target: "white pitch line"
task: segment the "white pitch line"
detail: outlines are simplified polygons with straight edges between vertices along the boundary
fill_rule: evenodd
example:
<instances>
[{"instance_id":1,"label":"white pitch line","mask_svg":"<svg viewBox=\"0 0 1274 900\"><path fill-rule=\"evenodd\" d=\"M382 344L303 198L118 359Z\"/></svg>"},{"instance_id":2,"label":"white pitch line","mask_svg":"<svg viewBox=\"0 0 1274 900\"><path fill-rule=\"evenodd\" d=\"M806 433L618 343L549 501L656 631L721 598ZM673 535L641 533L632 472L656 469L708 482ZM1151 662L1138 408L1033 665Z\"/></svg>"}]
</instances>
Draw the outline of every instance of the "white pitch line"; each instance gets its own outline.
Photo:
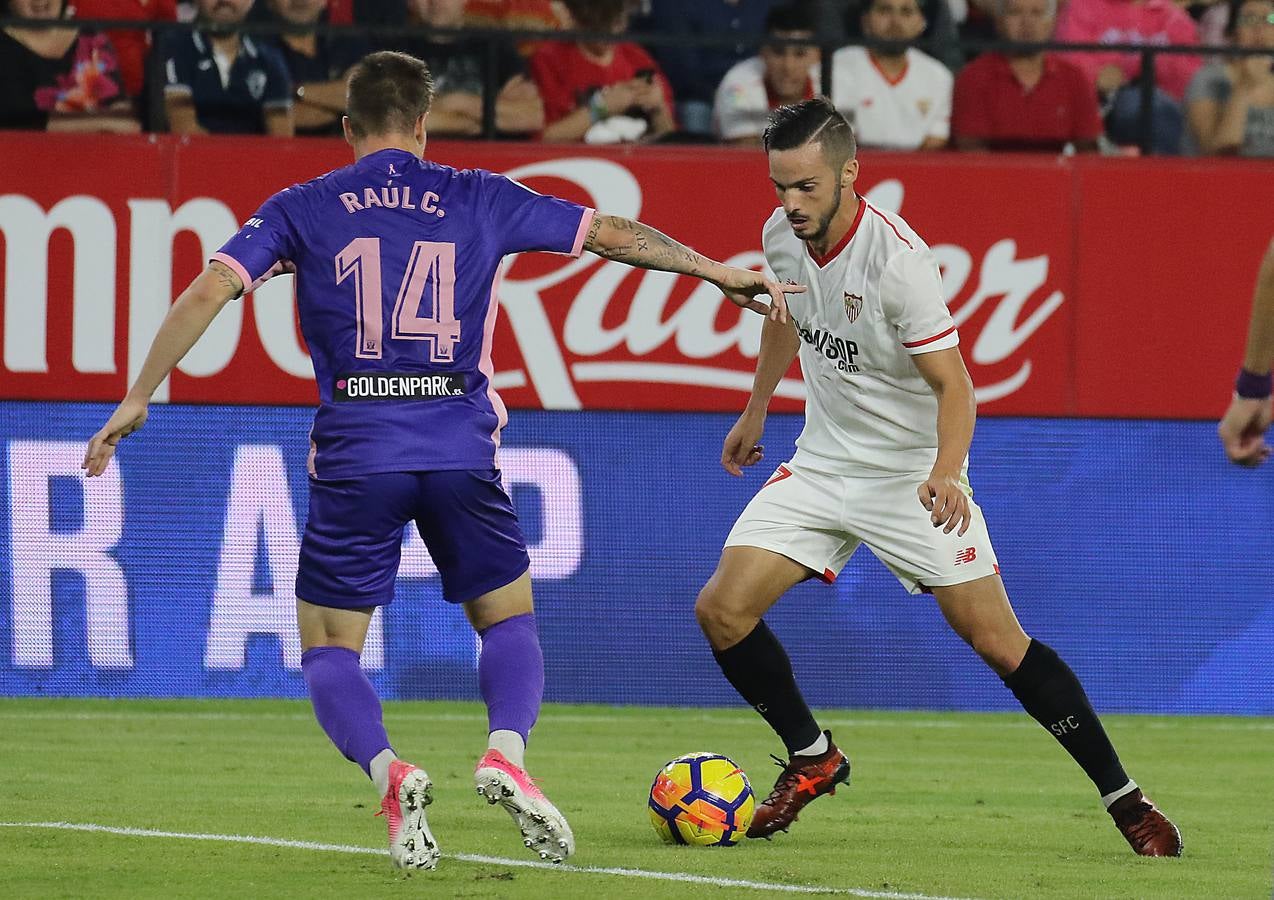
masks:
<instances>
[{"instance_id":1,"label":"white pitch line","mask_svg":"<svg viewBox=\"0 0 1274 900\"><path fill-rule=\"evenodd\" d=\"M442 855L455 861L503 866L539 869L551 871L665 881L722 887L804 894L834 894L885 900L963 900L959 898L913 893L773 883L671 872L666 872L618 867L579 866L469 854L457 853ZM388 851L379 848L312 842L261 836L176 832L85 823L49 822L0 822L0 828L25 828L102 833L136 837L177 839L249 844L329 852L384 856Z\"/></svg>"},{"instance_id":2,"label":"white pitch line","mask_svg":"<svg viewBox=\"0 0 1274 900\"><path fill-rule=\"evenodd\" d=\"M0 719L116 720L131 719L188 719L214 721L264 720L309 721L313 716L308 713L181 711L156 710L59 712L48 710L7 710L0 707ZM1010 716L1005 713L993 713L975 722L940 719L885 719L839 715L818 718L823 725L840 728L867 727L947 729L962 728L975 724L977 728L1002 728L1035 730L1040 726L1025 716ZM1274 722L1262 717L1254 721L1234 720L1201 722L1188 715L1175 717L1195 728L1219 731L1274 731ZM555 713L550 709L541 714L541 723L610 724L634 721L634 717L602 713L596 714ZM486 721L486 711L470 713L437 713L393 710L390 706L386 717L401 721ZM682 711L680 719L709 723L730 724L754 721L750 714L710 713L693 714ZM1178 721L1134 721L1130 724L1149 729L1176 729Z\"/></svg>"}]
</instances>

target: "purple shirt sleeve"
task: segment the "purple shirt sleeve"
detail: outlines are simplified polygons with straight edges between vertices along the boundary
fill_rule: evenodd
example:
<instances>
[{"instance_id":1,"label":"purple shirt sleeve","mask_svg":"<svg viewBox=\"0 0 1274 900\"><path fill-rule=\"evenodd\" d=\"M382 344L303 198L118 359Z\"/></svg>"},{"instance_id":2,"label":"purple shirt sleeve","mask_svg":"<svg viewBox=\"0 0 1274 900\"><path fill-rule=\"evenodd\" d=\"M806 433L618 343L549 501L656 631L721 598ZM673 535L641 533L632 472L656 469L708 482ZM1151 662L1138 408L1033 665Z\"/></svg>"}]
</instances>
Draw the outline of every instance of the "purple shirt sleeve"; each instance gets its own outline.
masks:
<instances>
[{"instance_id":1,"label":"purple shirt sleeve","mask_svg":"<svg viewBox=\"0 0 1274 900\"><path fill-rule=\"evenodd\" d=\"M502 252L506 254L527 251L546 251L578 257L582 252L586 234L593 220L594 210L562 199L538 193L517 182L499 175L488 175L485 182L485 197L491 220L499 224Z\"/></svg>"},{"instance_id":2,"label":"purple shirt sleeve","mask_svg":"<svg viewBox=\"0 0 1274 900\"><path fill-rule=\"evenodd\" d=\"M291 261L295 245L295 230L281 200L282 194L276 194L268 200L243 225L237 233L210 258L231 268L244 283L244 293L250 292L275 275L285 271L295 271Z\"/></svg>"}]
</instances>

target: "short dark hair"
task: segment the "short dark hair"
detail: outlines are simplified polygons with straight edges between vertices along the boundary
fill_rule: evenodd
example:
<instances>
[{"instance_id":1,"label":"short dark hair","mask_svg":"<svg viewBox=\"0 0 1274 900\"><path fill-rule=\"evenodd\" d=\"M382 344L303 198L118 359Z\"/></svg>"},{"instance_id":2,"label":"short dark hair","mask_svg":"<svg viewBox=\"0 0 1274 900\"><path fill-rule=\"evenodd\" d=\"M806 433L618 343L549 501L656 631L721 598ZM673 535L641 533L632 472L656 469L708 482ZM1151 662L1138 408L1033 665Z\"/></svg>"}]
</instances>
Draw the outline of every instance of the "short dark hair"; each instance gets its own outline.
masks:
<instances>
[{"instance_id":1,"label":"short dark hair","mask_svg":"<svg viewBox=\"0 0 1274 900\"><path fill-rule=\"evenodd\" d=\"M361 138L373 135L410 132L418 118L429 110L433 96L433 79L427 65L415 56L393 51L380 51L369 54L352 67L347 86L347 113L354 136Z\"/></svg>"},{"instance_id":2,"label":"short dark hair","mask_svg":"<svg viewBox=\"0 0 1274 900\"><path fill-rule=\"evenodd\" d=\"M773 7L767 15L765 22L765 31L770 34L777 32L816 32L816 23L814 13L811 7L808 3L797 0Z\"/></svg>"},{"instance_id":3,"label":"short dark hair","mask_svg":"<svg viewBox=\"0 0 1274 900\"><path fill-rule=\"evenodd\" d=\"M579 30L586 31L607 31L614 27L629 10L629 0L564 0L564 4Z\"/></svg>"},{"instance_id":4,"label":"short dark hair","mask_svg":"<svg viewBox=\"0 0 1274 900\"><path fill-rule=\"evenodd\" d=\"M780 107L772 113L762 141L765 151L794 149L812 142L820 143L825 153L837 167L856 155L856 141L852 126L826 96L821 96Z\"/></svg>"}]
</instances>

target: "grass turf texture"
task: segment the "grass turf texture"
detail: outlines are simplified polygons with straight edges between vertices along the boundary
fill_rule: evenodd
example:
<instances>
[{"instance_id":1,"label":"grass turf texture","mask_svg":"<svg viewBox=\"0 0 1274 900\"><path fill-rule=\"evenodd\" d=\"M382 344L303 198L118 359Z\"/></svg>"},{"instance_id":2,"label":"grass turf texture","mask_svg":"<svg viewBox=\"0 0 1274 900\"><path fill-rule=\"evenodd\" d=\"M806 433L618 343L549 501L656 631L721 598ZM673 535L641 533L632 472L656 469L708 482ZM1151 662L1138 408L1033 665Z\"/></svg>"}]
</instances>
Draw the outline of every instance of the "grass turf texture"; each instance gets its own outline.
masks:
<instances>
[{"instance_id":1,"label":"grass turf texture","mask_svg":"<svg viewBox=\"0 0 1274 900\"><path fill-rule=\"evenodd\" d=\"M681 753L705 749L730 755L748 772L760 797L766 795L777 771L767 758L779 745L755 715L737 711L554 706L546 707L532 743L531 768L571 822L578 841L577 866L634 868L776 883L956 897L1270 897L1274 832L1274 719L1107 717L1107 724L1127 766L1183 831L1186 856L1178 861L1135 858L1111 824L1082 773L1037 725L1020 715L856 712L827 712L820 717L854 761L853 785L813 804L790 834L722 850L662 846L646 818L645 797L658 766ZM115 701L0 699L0 822L63 821L184 832L253 835L384 849L384 829L370 783L326 742L304 703L287 701ZM216 842L0 827L0 897L341 896L488 896L619 897L762 896L769 892L444 859L437 870L406 878L390 869L387 857ZM473 703L390 703L386 723L401 755L426 767L437 787L428 818L443 851L531 860L506 814L475 796L470 774L483 742L485 717Z\"/></svg>"}]
</instances>

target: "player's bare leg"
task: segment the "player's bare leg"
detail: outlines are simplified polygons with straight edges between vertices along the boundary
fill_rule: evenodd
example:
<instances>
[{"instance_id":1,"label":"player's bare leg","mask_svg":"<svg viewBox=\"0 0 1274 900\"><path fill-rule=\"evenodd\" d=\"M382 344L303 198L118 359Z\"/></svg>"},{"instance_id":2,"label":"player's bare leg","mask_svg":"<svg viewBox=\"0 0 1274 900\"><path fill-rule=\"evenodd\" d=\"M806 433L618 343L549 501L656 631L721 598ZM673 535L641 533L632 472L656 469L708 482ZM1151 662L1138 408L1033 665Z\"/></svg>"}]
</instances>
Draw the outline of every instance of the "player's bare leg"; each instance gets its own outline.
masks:
<instances>
[{"instance_id":1,"label":"player's bare leg","mask_svg":"<svg viewBox=\"0 0 1274 900\"><path fill-rule=\"evenodd\" d=\"M783 770L769 796L758 805L747 836L768 838L777 831L786 831L803 807L820 795L834 793L836 785L849 779L850 762L815 721L796 684L790 662L781 644L761 619L763 615L787 590L815 573L782 554L755 547L733 546L725 548L716 571L698 597L694 611L723 672L742 697L760 713L784 742L790 759L786 762L775 758Z\"/></svg>"},{"instance_id":2,"label":"player's bare leg","mask_svg":"<svg viewBox=\"0 0 1274 900\"><path fill-rule=\"evenodd\" d=\"M525 847L547 861L562 862L574 852L574 837L567 821L526 772L524 758L526 743L539 711L543 693L544 669L534 616L530 575L525 573L512 582L463 605L470 622L480 637L479 687L488 709L489 734L487 750L475 768L476 791L492 805L500 804L517 824Z\"/></svg>"},{"instance_id":3,"label":"player's bare leg","mask_svg":"<svg viewBox=\"0 0 1274 900\"><path fill-rule=\"evenodd\" d=\"M323 607L298 599L297 612L302 648L302 670L317 719L328 736L345 757L359 764L372 780L381 798L381 813L386 819L390 857L394 867L408 869L435 869L441 854L427 823L424 810L432 801L430 780L423 770L396 757L383 726L380 700L360 667L359 659L374 608L344 609Z\"/></svg>"},{"instance_id":4,"label":"player's bare leg","mask_svg":"<svg viewBox=\"0 0 1274 900\"><path fill-rule=\"evenodd\" d=\"M932 589L947 622L1005 682L1027 712L1050 732L1092 780L1117 826L1137 854L1149 856L1180 856L1182 847L1179 832L1128 776L1074 672L1050 648L1023 632L997 574L974 581Z\"/></svg>"}]
</instances>

